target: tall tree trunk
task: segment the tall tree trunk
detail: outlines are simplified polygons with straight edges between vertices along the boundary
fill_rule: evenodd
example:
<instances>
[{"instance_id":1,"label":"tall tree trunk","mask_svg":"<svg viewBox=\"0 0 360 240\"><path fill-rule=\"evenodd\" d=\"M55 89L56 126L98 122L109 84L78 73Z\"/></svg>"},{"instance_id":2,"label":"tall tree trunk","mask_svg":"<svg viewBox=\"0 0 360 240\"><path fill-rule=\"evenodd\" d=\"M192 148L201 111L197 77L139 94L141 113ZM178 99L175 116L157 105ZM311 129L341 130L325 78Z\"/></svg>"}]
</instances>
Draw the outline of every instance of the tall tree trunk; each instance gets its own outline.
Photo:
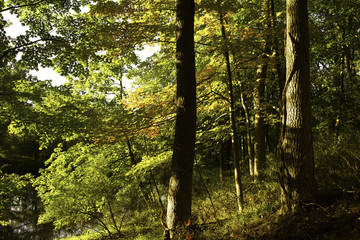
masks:
<instances>
[{"instance_id":1,"label":"tall tree trunk","mask_svg":"<svg viewBox=\"0 0 360 240\"><path fill-rule=\"evenodd\" d=\"M176 98L177 110L175 130L175 136L171 166L171 174L169 184L167 215L166 222L170 239L174 238L176 229L182 226L190 220L191 212L192 186L193 167L195 152L196 120L196 89L195 66L194 39L194 10L195 12L194 0L177 0L176 21L176 48L177 90L177 94Z\"/></svg>"},{"instance_id":2,"label":"tall tree trunk","mask_svg":"<svg viewBox=\"0 0 360 240\"><path fill-rule=\"evenodd\" d=\"M339 48L342 50L338 52L340 56L335 58L335 62L339 65L339 70L338 77L335 78L335 83L334 83L336 90L335 97L335 101L334 106L335 104L335 110L334 108L335 114L336 114L334 124L335 136L335 140L336 142L339 135L341 126L343 124L344 120L344 113L345 93L344 89L345 73L345 67L346 45L345 43L346 39L346 34L345 27L340 27L339 25L339 29L341 32L342 39L341 39L344 44L340 44Z\"/></svg>"},{"instance_id":3,"label":"tall tree trunk","mask_svg":"<svg viewBox=\"0 0 360 240\"><path fill-rule=\"evenodd\" d=\"M282 204L284 212L293 212L297 210L304 204L312 200L315 189L314 178L314 168L313 147L311 123L310 84L309 49L308 20L307 1L287 0L286 5L287 18L286 37L286 47L285 51L286 61L286 80L283 92L283 103L282 136L281 169L280 180L282 195Z\"/></svg>"},{"instance_id":4,"label":"tall tree trunk","mask_svg":"<svg viewBox=\"0 0 360 240\"><path fill-rule=\"evenodd\" d=\"M257 78L255 83L254 100L254 132L255 130L254 137L254 168L253 172L255 179L261 176L263 167L265 162L265 147L266 149L265 140L265 134L266 130L264 122L264 100L266 73L267 65L267 61L265 57L261 57L257 72Z\"/></svg>"},{"instance_id":5,"label":"tall tree trunk","mask_svg":"<svg viewBox=\"0 0 360 240\"><path fill-rule=\"evenodd\" d=\"M254 177L255 176L254 171L254 147L252 142L251 129L251 123L249 111L248 107L247 107L245 98L241 81L239 72L238 74L238 80L240 92L240 98L242 106L244 111L246 126L246 135L247 143L249 158L249 168L250 176Z\"/></svg>"},{"instance_id":6,"label":"tall tree trunk","mask_svg":"<svg viewBox=\"0 0 360 240\"><path fill-rule=\"evenodd\" d=\"M275 75L277 82L278 100L279 109L282 109L282 94L284 86L285 78L285 73L283 70L282 64L280 60L279 49L278 51L279 42L280 42L276 35L276 30L277 32L276 26L277 18L276 20L275 7L274 0L270 0L270 12L272 39L271 45L272 49L272 62ZM280 113L281 115L281 110Z\"/></svg>"},{"instance_id":7,"label":"tall tree trunk","mask_svg":"<svg viewBox=\"0 0 360 240\"><path fill-rule=\"evenodd\" d=\"M242 213L244 204L242 184L241 181L240 160L239 153L239 142L237 138L237 131L236 127L234 99L232 80L231 68L230 64L229 51L227 46L225 44L224 54L226 63L227 74L228 82L228 88L230 100L229 113L230 117L231 137L232 147L234 166L234 173L236 192L238 208L239 213ZM221 31L224 42L226 44L227 39L226 34L222 13L220 12Z\"/></svg>"},{"instance_id":8,"label":"tall tree trunk","mask_svg":"<svg viewBox=\"0 0 360 240\"><path fill-rule=\"evenodd\" d=\"M223 177L224 161L225 163L224 158L224 153L222 143L220 143L219 150L219 179L220 183L223 183Z\"/></svg>"},{"instance_id":9,"label":"tall tree trunk","mask_svg":"<svg viewBox=\"0 0 360 240\"><path fill-rule=\"evenodd\" d=\"M268 60L268 55L270 55L270 29L271 25L270 12L270 0L263 0L264 22L263 32L263 36L264 44L258 65L256 77L254 96L254 124L255 128L254 143L254 176L257 178L261 177L262 171L264 167L265 159L265 148L266 150L265 138L266 128L264 122L264 109L265 87L266 78L267 74Z\"/></svg>"},{"instance_id":10,"label":"tall tree trunk","mask_svg":"<svg viewBox=\"0 0 360 240\"><path fill-rule=\"evenodd\" d=\"M272 36L272 40L271 44L272 50L272 64L275 75L275 76L277 83L278 105L278 107L279 117L280 123L283 118L282 114L283 114L282 108L283 110L282 103L282 94L284 86L285 80L285 74L284 67L281 61L278 48L280 41L277 36L276 31L277 33L276 25L277 19L275 12L275 7L274 0L270 0L270 8ZM277 146L279 150L281 147L281 136L280 126L278 126L282 124L277 124L276 127L279 133L277 141Z\"/></svg>"}]
</instances>

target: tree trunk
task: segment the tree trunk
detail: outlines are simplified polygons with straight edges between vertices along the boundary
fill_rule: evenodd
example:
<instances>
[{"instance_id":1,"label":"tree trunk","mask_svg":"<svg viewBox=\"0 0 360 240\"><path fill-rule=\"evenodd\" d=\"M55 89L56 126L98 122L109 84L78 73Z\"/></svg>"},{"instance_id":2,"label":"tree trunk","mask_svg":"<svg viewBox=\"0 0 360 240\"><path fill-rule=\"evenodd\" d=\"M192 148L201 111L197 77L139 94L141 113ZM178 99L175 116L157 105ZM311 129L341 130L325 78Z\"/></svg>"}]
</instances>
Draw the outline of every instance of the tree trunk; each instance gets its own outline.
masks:
<instances>
[{"instance_id":1,"label":"tree trunk","mask_svg":"<svg viewBox=\"0 0 360 240\"><path fill-rule=\"evenodd\" d=\"M231 137L232 147L234 166L234 175L235 181L236 193L238 208L239 213L242 213L244 204L242 184L241 181L240 160L239 153L239 142L237 138L237 133L235 115L234 98L232 81L232 77L230 64L229 51L227 46L225 46L224 53L226 64L228 83L228 88L230 100L229 113L230 117ZM220 17L222 37L226 45L226 40L227 40L225 28L223 20L223 16L220 11Z\"/></svg>"},{"instance_id":2,"label":"tree trunk","mask_svg":"<svg viewBox=\"0 0 360 240\"><path fill-rule=\"evenodd\" d=\"M246 125L246 136L248 149L249 159L249 168L250 176L254 177L255 176L254 171L254 147L252 142L251 129L251 122L250 117L249 110L246 104L246 100L245 99L241 81L240 76L238 73L238 81L240 90L240 94L241 102L244 112Z\"/></svg>"},{"instance_id":3,"label":"tree trunk","mask_svg":"<svg viewBox=\"0 0 360 240\"><path fill-rule=\"evenodd\" d=\"M280 151L281 145L281 119L283 119L282 102L282 94L284 86L285 78L285 73L283 64L281 61L278 49L280 42L276 34L277 30L276 26L277 18L275 12L275 5L273 0L270 0L270 8L272 36L271 49L272 47L272 65L277 83L278 105L279 119L278 117L279 121L280 124L276 124L276 129L279 134L277 137L277 147Z\"/></svg>"},{"instance_id":4,"label":"tree trunk","mask_svg":"<svg viewBox=\"0 0 360 240\"><path fill-rule=\"evenodd\" d=\"M345 75L345 68L346 44L341 44L339 47L341 51L339 51L339 56L335 57L335 61L339 66L339 70L338 77L335 78L335 83L334 83L336 90L336 92L334 98L335 101L334 106L334 110L335 114L336 114L334 123L335 137L335 141L337 141L337 139L340 133L340 129L345 119L344 120L344 115L345 93L344 89ZM342 42L346 42L346 34L345 27L341 28L339 27L340 31L341 29Z\"/></svg>"},{"instance_id":5,"label":"tree trunk","mask_svg":"<svg viewBox=\"0 0 360 240\"><path fill-rule=\"evenodd\" d=\"M302 205L311 201L315 190L314 177L314 169L313 146L311 124L310 83L309 49L307 1L287 0L286 7L287 14L286 45L285 53L286 59L286 80L283 92L283 112L282 126L281 167L280 180L282 195L282 201L283 211L288 212L293 212L298 210Z\"/></svg>"},{"instance_id":6,"label":"tree trunk","mask_svg":"<svg viewBox=\"0 0 360 240\"><path fill-rule=\"evenodd\" d=\"M257 73L257 77L255 85L254 98L254 127L255 131L254 138L254 167L253 173L256 178L260 177L265 161L265 130L266 132L264 121L264 100L265 84L267 64L265 57L261 57L261 61L258 67Z\"/></svg>"},{"instance_id":7,"label":"tree trunk","mask_svg":"<svg viewBox=\"0 0 360 240\"><path fill-rule=\"evenodd\" d=\"M270 33L271 23L270 14L270 10L271 0L263 0L264 22L263 32L262 37L264 41L263 52L260 58L257 71L256 78L254 96L254 106L255 120L254 124L255 128L254 143L254 176L257 178L261 178L262 172L264 167L265 159L266 146L265 142L266 132L266 128L264 122L264 110L265 86L267 74L268 60L268 55L270 55L270 43L271 37Z\"/></svg>"},{"instance_id":8,"label":"tree trunk","mask_svg":"<svg viewBox=\"0 0 360 240\"><path fill-rule=\"evenodd\" d=\"M169 184L167 216L166 222L170 239L174 238L177 229L184 225L190 220L191 212L192 186L193 167L195 152L196 118L196 90L195 67L194 38L194 10L195 12L194 0L177 0L176 21L176 62L177 76L177 94L176 98L177 110L175 130L175 136L171 166L171 174Z\"/></svg>"},{"instance_id":9,"label":"tree trunk","mask_svg":"<svg viewBox=\"0 0 360 240\"><path fill-rule=\"evenodd\" d=\"M271 43L273 52L272 55L272 59L273 67L277 83L278 99L279 109L282 109L282 95L285 79L285 73L283 70L282 63L281 63L278 49L279 43L280 42L277 38L276 33L277 29L276 28L276 23L277 21L275 13L275 5L273 0L270 0L270 12L271 18L270 16L271 21L272 37L272 41ZM281 115L281 110L280 113Z\"/></svg>"},{"instance_id":10,"label":"tree trunk","mask_svg":"<svg viewBox=\"0 0 360 240\"><path fill-rule=\"evenodd\" d=\"M219 179L220 183L223 183L223 177L224 161L225 163L224 158L224 153L222 145L222 144L221 142L219 149L220 147L219 152Z\"/></svg>"}]
</instances>

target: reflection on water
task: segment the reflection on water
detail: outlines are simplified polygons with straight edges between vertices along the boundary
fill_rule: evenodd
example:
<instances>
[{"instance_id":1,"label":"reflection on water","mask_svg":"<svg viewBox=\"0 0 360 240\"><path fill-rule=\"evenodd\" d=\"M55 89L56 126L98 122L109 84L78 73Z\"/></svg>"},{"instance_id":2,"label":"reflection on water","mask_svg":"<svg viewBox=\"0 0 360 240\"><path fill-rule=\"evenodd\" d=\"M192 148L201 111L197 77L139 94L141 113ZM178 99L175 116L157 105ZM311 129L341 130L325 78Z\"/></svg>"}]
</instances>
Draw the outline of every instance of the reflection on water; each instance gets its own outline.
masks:
<instances>
[{"instance_id":1,"label":"reflection on water","mask_svg":"<svg viewBox=\"0 0 360 240\"><path fill-rule=\"evenodd\" d=\"M25 199L14 199L14 205L11 210L13 216L9 226L4 227L0 227L0 240L50 240L54 239L58 235L53 229L52 224L37 225L38 216L40 215L41 205L39 199L37 198L35 190L33 188L29 188L26 195Z\"/></svg>"}]
</instances>

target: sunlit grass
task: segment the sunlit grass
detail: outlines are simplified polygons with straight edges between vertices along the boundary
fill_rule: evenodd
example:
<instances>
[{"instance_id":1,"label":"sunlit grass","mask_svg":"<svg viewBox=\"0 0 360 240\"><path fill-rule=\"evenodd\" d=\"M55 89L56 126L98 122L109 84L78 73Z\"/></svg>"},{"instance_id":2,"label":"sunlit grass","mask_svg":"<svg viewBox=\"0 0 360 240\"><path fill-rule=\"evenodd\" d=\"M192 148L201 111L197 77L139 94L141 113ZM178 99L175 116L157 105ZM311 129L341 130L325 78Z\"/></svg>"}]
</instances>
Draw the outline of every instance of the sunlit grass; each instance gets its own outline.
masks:
<instances>
[{"instance_id":1,"label":"sunlit grass","mask_svg":"<svg viewBox=\"0 0 360 240\"><path fill-rule=\"evenodd\" d=\"M79 236L74 236L62 238L56 239L57 240L95 240L102 239L100 238L104 236L101 233L97 232L88 232L86 233L85 233Z\"/></svg>"}]
</instances>

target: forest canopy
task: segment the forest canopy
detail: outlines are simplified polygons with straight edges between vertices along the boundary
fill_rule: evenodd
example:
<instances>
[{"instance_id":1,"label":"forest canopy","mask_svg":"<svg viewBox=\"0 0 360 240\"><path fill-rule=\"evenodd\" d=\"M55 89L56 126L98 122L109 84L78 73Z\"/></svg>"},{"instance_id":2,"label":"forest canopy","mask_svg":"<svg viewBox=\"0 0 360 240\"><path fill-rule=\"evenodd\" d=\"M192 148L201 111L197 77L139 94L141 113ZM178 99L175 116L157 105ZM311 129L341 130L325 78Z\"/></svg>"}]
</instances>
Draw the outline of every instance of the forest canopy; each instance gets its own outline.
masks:
<instances>
[{"instance_id":1,"label":"forest canopy","mask_svg":"<svg viewBox=\"0 0 360 240\"><path fill-rule=\"evenodd\" d=\"M0 0L0 239L30 239L50 225L51 230L45 239L64 239L82 235L85 239L304 239L304 232L312 239L357 239L360 235L359 195L360 179L360 13L360 0L327 1L261 0L238 1L234 0L136 0ZM52 69L65 78L67 83L58 86L53 84L52 79L41 80L30 73L43 67ZM26 30L17 36L8 32L11 22L7 17L10 13ZM332 228L332 220L345 227L341 234ZM141 54L152 48L150 57L143 58ZM302 224L304 230L291 232ZM299 216L299 224L289 216ZM310 228L315 221L322 226ZM21 227L32 224L29 231Z\"/></svg>"}]
</instances>

